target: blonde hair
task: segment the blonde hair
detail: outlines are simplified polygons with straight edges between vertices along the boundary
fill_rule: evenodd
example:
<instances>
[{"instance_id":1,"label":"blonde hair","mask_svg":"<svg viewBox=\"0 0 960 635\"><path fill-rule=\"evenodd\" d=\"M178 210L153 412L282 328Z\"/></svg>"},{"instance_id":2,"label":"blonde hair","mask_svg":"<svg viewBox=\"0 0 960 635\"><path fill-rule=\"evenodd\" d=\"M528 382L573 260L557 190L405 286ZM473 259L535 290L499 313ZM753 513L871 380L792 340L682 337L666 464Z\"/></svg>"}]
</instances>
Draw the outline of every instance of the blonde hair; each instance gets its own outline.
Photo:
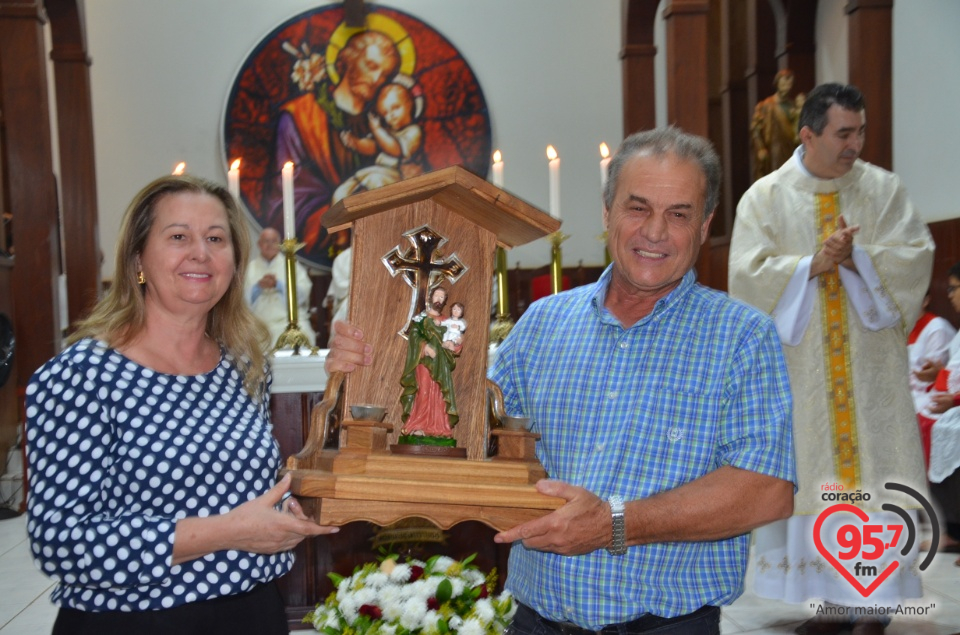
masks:
<instances>
[{"instance_id":1,"label":"blonde hair","mask_svg":"<svg viewBox=\"0 0 960 635\"><path fill-rule=\"evenodd\" d=\"M137 282L137 260L144 250L155 219L158 202L167 196L182 193L206 194L218 200L225 208L234 255L234 275L225 293L207 315L206 333L235 356L247 392L258 402L265 394L265 350L269 341L268 330L251 312L243 296L243 281L250 250L250 237L235 198L222 186L192 175L169 175L157 179L146 186L133 198L123 217L117 249L114 280L106 296L93 308L88 316L78 321L68 343L87 337L102 339L113 348L119 348L133 341L145 328L145 288Z\"/></svg>"}]
</instances>

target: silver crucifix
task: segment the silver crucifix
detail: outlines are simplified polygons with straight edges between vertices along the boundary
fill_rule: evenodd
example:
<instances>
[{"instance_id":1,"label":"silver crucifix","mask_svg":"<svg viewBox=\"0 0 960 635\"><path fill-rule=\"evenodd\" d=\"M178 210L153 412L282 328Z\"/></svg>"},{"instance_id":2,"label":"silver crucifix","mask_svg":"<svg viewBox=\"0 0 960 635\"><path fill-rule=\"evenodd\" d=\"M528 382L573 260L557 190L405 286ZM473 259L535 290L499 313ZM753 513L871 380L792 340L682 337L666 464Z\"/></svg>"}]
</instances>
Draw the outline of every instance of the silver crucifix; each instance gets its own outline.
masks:
<instances>
[{"instance_id":1,"label":"silver crucifix","mask_svg":"<svg viewBox=\"0 0 960 635\"><path fill-rule=\"evenodd\" d=\"M404 280L413 290L408 318L399 334L405 338L411 321L415 315L425 310L428 296L432 289L437 288L445 277L452 285L469 269L463 264L455 253L445 258L436 250L448 241L428 226L425 225L401 234L413 245L405 253L401 253L401 246L395 247L381 259L394 278L401 273Z\"/></svg>"}]
</instances>

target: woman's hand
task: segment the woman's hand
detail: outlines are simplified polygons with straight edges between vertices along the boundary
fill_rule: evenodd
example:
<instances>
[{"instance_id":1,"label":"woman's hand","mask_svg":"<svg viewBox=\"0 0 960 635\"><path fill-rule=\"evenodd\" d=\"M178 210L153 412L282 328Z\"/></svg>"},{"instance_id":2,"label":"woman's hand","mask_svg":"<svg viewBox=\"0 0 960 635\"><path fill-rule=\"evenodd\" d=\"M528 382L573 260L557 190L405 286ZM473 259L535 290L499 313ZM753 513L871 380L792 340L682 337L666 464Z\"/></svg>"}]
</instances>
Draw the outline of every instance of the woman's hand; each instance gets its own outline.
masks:
<instances>
[{"instance_id":1,"label":"woman's hand","mask_svg":"<svg viewBox=\"0 0 960 635\"><path fill-rule=\"evenodd\" d=\"M292 498L286 500L280 510L276 508L289 488L291 478L288 474L264 494L237 507L225 514L207 517L188 517L177 522L175 533L172 565L180 564L220 550L232 549L264 554L270 554L291 550L306 537L337 533L340 527L318 525L305 515L298 501Z\"/></svg>"}]
</instances>

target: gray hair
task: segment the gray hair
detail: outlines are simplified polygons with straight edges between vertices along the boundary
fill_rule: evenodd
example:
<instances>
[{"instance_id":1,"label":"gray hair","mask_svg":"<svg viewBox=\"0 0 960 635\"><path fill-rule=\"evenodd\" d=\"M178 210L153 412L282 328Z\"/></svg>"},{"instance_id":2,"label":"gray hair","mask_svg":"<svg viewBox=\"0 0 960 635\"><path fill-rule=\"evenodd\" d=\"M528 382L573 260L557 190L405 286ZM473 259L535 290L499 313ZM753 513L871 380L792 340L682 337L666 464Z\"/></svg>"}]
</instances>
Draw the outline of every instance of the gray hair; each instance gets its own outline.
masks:
<instances>
[{"instance_id":1,"label":"gray hair","mask_svg":"<svg viewBox=\"0 0 960 635\"><path fill-rule=\"evenodd\" d=\"M684 132L677 127L669 126L635 133L626 138L621 144L608 166L608 177L603 193L603 202L608 210L612 209L619 179L624 166L632 159L642 155L661 157L671 153L681 160L695 161L705 178L703 221L718 205L722 171L720 161L710 141L702 137Z\"/></svg>"}]
</instances>

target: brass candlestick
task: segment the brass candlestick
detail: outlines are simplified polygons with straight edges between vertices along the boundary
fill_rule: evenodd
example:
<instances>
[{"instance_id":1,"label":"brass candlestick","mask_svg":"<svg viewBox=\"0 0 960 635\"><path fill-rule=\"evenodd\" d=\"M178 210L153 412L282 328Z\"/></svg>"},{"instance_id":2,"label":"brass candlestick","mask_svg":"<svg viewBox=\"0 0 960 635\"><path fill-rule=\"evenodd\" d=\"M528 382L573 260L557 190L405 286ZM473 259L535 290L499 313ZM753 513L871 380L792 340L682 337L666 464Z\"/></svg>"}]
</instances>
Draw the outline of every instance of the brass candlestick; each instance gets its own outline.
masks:
<instances>
[{"instance_id":1,"label":"brass candlestick","mask_svg":"<svg viewBox=\"0 0 960 635\"><path fill-rule=\"evenodd\" d=\"M498 246L496 254L496 278L498 287L497 302L497 316L491 328L490 338L492 343L498 344L502 342L513 328L514 323L510 318L508 307L507 268L506 250Z\"/></svg>"},{"instance_id":2,"label":"brass candlestick","mask_svg":"<svg viewBox=\"0 0 960 635\"><path fill-rule=\"evenodd\" d=\"M307 348L312 356L317 354L317 347L311 343L306 335L300 328L298 322L298 306L296 276L296 262L295 253L306 245L293 238L283 240L281 244L281 250L285 256L286 262L286 277L287 293L288 325L278 339L274 347L274 351L282 349L293 349L295 355L300 355L301 348Z\"/></svg>"},{"instance_id":3,"label":"brass candlestick","mask_svg":"<svg viewBox=\"0 0 960 635\"><path fill-rule=\"evenodd\" d=\"M552 293L556 294L562 291L562 280L563 276L562 269L562 251L561 247L562 243L570 237L558 230L548 236L552 246L551 253L551 263L550 268Z\"/></svg>"},{"instance_id":4,"label":"brass candlestick","mask_svg":"<svg viewBox=\"0 0 960 635\"><path fill-rule=\"evenodd\" d=\"M608 242L608 231L604 231L603 233L597 236L597 239L604 244L604 267L609 266L611 259Z\"/></svg>"}]
</instances>

